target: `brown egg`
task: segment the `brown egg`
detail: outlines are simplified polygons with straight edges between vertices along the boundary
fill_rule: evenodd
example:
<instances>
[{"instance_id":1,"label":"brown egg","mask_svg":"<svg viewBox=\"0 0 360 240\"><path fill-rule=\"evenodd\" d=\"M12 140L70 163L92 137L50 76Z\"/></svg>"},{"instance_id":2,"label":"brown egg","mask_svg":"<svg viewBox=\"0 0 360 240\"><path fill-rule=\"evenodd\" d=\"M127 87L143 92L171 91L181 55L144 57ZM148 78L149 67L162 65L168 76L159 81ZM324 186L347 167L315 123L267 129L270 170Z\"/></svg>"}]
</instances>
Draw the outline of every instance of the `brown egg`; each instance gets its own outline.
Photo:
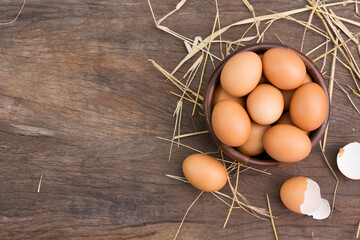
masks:
<instances>
[{"instance_id":1,"label":"brown egg","mask_svg":"<svg viewBox=\"0 0 360 240\"><path fill-rule=\"evenodd\" d=\"M228 99L233 100L237 102L242 106L245 108L245 97L234 97L230 95L224 91L220 84L219 84L216 89L214 93L213 100L213 106L214 106L219 102L223 100L224 100Z\"/></svg>"},{"instance_id":2,"label":"brown egg","mask_svg":"<svg viewBox=\"0 0 360 240\"><path fill-rule=\"evenodd\" d=\"M291 99L293 95L296 90L297 89L292 89L294 90L281 90L282 95L283 93L284 103L284 111L288 111L289 109ZM312 82L312 78L311 77L307 72L306 75L305 80L303 84L310 82Z\"/></svg>"},{"instance_id":3,"label":"brown egg","mask_svg":"<svg viewBox=\"0 0 360 240\"><path fill-rule=\"evenodd\" d=\"M260 125L252 121L251 124L251 131L250 136L247 142L237 148L238 151L248 156L255 156L263 152L264 150L262 138L263 140L263 138L264 133L272 126L268 125Z\"/></svg>"},{"instance_id":4,"label":"brown egg","mask_svg":"<svg viewBox=\"0 0 360 240\"><path fill-rule=\"evenodd\" d=\"M291 121L290 114L289 112L284 112L280 118L276 123L276 125L281 124L285 124L295 126L295 124ZM309 131L301 130L304 132L305 132L308 136L310 132Z\"/></svg>"},{"instance_id":5,"label":"brown egg","mask_svg":"<svg viewBox=\"0 0 360 240\"><path fill-rule=\"evenodd\" d=\"M215 105L212 114L212 126L215 134L218 139L225 144L230 146L235 147L239 146L245 143L249 138L251 130L251 122L249 117L247 113L243 107L238 103L232 100L223 100Z\"/></svg>"},{"instance_id":6,"label":"brown egg","mask_svg":"<svg viewBox=\"0 0 360 240\"><path fill-rule=\"evenodd\" d=\"M285 90L289 90L294 89L300 86L304 81L306 73L306 68L304 63L300 57L295 53L290 50L281 48L272 48L264 53L262 60L263 66L263 72L266 77L272 84L281 89Z\"/></svg>"},{"instance_id":7,"label":"brown egg","mask_svg":"<svg viewBox=\"0 0 360 240\"><path fill-rule=\"evenodd\" d=\"M269 84L260 84L248 95L246 103L247 109L250 116L256 123L263 125L268 125L273 123L279 119L283 111L284 104L283 97L279 89Z\"/></svg>"},{"instance_id":8,"label":"brown egg","mask_svg":"<svg viewBox=\"0 0 360 240\"><path fill-rule=\"evenodd\" d=\"M326 96L322 88L318 84L314 83L306 83L296 90L292 98L290 103L290 107L289 111L292 122L298 127L304 130L308 131L312 131L316 129L321 126L325 119L327 114L328 106Z\"/></svg>"},{"instance_id":9,"label":"brown egg","mask_svg":"<svg viewBox=\"0 0 360 240\"><path fill-rule=\"evenodd\" d=\"M265 132L263 139L264 148L267 153L274 159L283 162L296 162L301 160L307 157L311 151L311 142L308 136L301 130L297 127L285 124L280 124L272 127Z\"/></svg>"},{"instance_id":10,"label":"brown egg","mask_svg":"<svg viewBox=\"0 0 360 240\"><path fill-rule=\"evenodd\" d=\"M213 157L208 155L202 154L194 154L187 157L184 161L182 165L182 169L185 176L188 181L196 188L203 191L207 192L211 192L219 190L224 187L227 181L227 172L223 164L219 161Z\"/></svg>"},{"instance_id":11,"label":"brown egg","mask_svg":"<svg viewBox=\"0 0 360 240\"><path fill-rule=\"evenodd\" d=\"M241 52L235 55L229 59L222 70L220 78L221 85L226 92L231 95L235 97L241 97L246 95L252 91L255 88L259 81L262 73L262 65L260 57L256 53L247 51L245 52Z\"/></svg>"},{"instance_id":12,"label":"brown egg","mask_svg":"<svg viewBox=\"0 0 360 240\"><path fill-rule=\"evenodd\" d=\"M301 214L305 214L313 217L314 219L321 220L329 217L331 210L330 206L327 200L321 198L320 188L318 184L314 181L308 178L299 176L300 177L294 177L289 179L284 182L280 190L280 196L282 201L287 208L294 212Z\"/></svg>"},{"instance_id":13,"label":"brown egg","mask_svg":"<svg viewBox=\"0 0 360 240\"><path fill-rule=\"evenodd\" d=\"M305 192L307 188L307 178L303 177L296 177L289 179L282 184L280 191L280 196L282 201L287 208L294 212L299 214L303 214L300 209L300 207L304 202L305 196Z\"/></svg>"}]
</instances>

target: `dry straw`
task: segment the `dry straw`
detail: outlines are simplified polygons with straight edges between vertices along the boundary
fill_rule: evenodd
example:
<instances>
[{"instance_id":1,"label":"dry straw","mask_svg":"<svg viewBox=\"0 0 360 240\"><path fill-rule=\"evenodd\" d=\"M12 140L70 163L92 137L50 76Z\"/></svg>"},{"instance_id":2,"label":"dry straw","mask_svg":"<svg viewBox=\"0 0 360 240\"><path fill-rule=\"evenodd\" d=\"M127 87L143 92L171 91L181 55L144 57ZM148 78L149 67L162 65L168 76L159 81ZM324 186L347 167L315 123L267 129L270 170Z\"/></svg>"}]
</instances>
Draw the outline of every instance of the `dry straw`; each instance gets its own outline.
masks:
<instances>
[{"instance_id":1,"label":"dry straw","mask_svg":"<svg viewBox=\"0 0 360 240\"><path fill-rule=\"evenodd\" d=\"M37 193L40 193L40 190L42 181L43 175L41 175L39 181L37 191Z\"/></svg>"},{"instance_id":2,"label":"dry straw","mask_svg":"<svg viewBox=\"0 0 360 240\"><path fill-rule=\"evenodd\" d=\"M333 90L333 87L335 72L336 61L337 49L335 49L332 61L331 70L330 72L329 87L328 86L330 105L332 101ZM326 127L323 139L323 146L322 151L325 152L326 143L327 139L328 130L329 126L329 122ZM336 38L336 43L337 45L338 41Z\"/></svg>"},{"instance_id":3,"label":"dry straw","mask_svg":"<svg viewBox=\"0 0 360 240\"><path fill-rule=\"evenodd\" d=\"M326 158L325 150L324 152L323 147L321 141L319 142L321 143L319 143L322 154L327 165L333 175L336 180L336 183L333 195L333 199L332 204L330 218L332 217L333 212L335 204L336 196L337 191L339 183L339 180L333 169L330 164L327 157Z\"/></svg>"},{"instance_id":4,"label":"dry straw","mask_svg":"<svg viewBox=\"0 0 360 240\"><path fill-rule=\"evenodd\" d=\"M0 26L7 25L11 24L16 22L22 12L24 7L25 7L26 1L27 0L24 0L22 5L16 16L13 20L6 22L0 22Z\"/></svg>"},{"instance_id":5,"label":"dry straw","mask_svg":"<svg viewBox=\"0 0 360 240\"><path fill-rule=\"evenodd\" d=\"M200 193L191 204L187 210L181 222L175 235L174 240L176 240L177 237L183 224L188 213L193 206L203 193L203 191L200 192Z\"/></svg>"},{"instance_id":6,"label":"dry straw","mask_svg":"<svg viewBox=\"0 0 360 240\"><path fill-rule=\"evenodd\" d=\"M277 232L276 229L274 219L272 213L272 211L269 198L267 193L266 196L268 207L269 212L271 220L271 222L274 234L276 240L278 240Z\"/></svg>"},{"instance_id":7,"label":"dry straw","mask_svg":"<svg viewBox=\"0 0 360 240\"><path fill-rule=\"evenodd\" d=\"M184 100L193 106L193 116L197 108L203 109L203 97L200 93L202 88L208 59L210 59L212 65L215 69L216 61L221 61L226 56L248 42L263 42L267 31L274 22L283 19L300 25L304 27L301 43L301 51L304 51L307 33L311 31L323 37L324 41L307 52L306 56L312 56L314 62L322 60L321 71L324 75L328 55L332 57L329 80L329 91L330 99L332 103L334 83L344 92L355 111L360 112L349 94L336 79L336 61L340 62L350 73L356 87L348 86L354 96L360 97L359 81L360 77L360 69L348 44L354 44L360 57L360 46L358 38L360 32L354 33L345 25L348 24L359 27L360 23L351 19L338 15L331 8L336 6L344 8L354 3L355 17L360 19L357 0L338 1L331 3L321 0L308 0L308 5L302 8L281 12L272 11L269 15L257 16L253 7L248 0L242 1L253 17L238 21L226 26L221 27L218 2L215 0L216 15L210 35L204 38L197 36L192 39L163 25L164 20L181 9L187 0L181 0L174 9L157 21L151 4L148 0L149 7L156 27L161 30L183 41L188 52L184 58L180 60L174 69L170 71L165 70L153 60L149 60L166 78L176 86L180 93L170 92L179 98L174 111L174 126L172 139L157 137L170 143L169 161L174 144L190 149L195 152L204 153L204 152L180 142L181 139L208 133L208 131L200 131L182 134L180 130ZM263 174L272 175L268 171L245 166L237 162L225 160L221 151L221 158L217 159L222 161L228 172L228 183L232 196L219 191L210 193L229 209L223 227L226 226L234 209L241 209L252 215L265 220L270 217L276 240L277 235L269 199L267 194L268 210L252 206L244 196L238 192L239 177L242 172L249 170L253 170ZM336 180L332 204L331 218L333 213L339 181L326 156L326 145L329 128L328 124L320 147L326 164ZM249 25L238 40L224 40L222 35L235 26ZM188 61L193 61L181 79L174 76ZM177 237L189 210L201 196L202 191L190 206L181 222L175 237ZM306 22L292 16L310 11ZM172 175L165 175L171 178L182 182L189 183L185 178ZM220 57L216 55L211 44L219 44ZM321 20L322 26L317 26L313 22L315 16ZM201 66L202 66L201 74L195 86L195 79ZM248 37L248 33L255 27L256 34ZM260 32L261 23L265 23L265 28ZM276 38L283 43L279 36L275 34ZM231 182L235 177L235 187ZM344 61L339 58L339 52ZM324 53L319 51L325 48Z\"/></svg>"}]
</instances>

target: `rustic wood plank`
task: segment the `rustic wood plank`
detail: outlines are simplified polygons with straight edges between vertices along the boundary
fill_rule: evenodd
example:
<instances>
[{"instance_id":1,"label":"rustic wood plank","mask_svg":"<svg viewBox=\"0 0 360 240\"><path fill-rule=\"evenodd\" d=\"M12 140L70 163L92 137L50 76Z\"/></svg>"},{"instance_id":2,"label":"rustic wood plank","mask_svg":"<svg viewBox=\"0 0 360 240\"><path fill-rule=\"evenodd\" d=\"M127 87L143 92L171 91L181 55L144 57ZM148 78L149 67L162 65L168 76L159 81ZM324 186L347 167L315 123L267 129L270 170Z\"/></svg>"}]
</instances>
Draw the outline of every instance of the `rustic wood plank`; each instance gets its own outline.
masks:
<instances>
[{"instance_id":1,"label":"rustic wood plank","mask_svg":"<svg viewBox=\"0 0 360 240\"><path fill-rule=\"evenodd\" d=\"M172 161L168 162L169 143L156 139L156 135L171 138L173 123L172 113L178 99L169 93L176 90L147 60L153 59L170 71L187 52L182 42L155 28L147 2L131 0L120 1L68 0L62 2L27 0L24 10L16 23L0 28L0 239L173 239L185 211L199 193L189 185L167 178L165 174L181 175L181 161L193 151L182 148L174 149ZM314 232L315 239L354 239L360 214L359 182L347 180L336 168L335 158L338 148L351 141L359 141L360 120L341 91L335 86L327 148L327 155L340 180L335 211L332 219L320 221L291 213L280 203L279 190L282 182L292 176L303 175L314 179L320 184L323 196L331 201L335 181L324 163L320 150L315 148L308 159L285 168L271 170L272 177L248 170L241 174L239 190L255 205L266 208L265 193L269 193L274 215L279 216L276 220L279 239L311 239ZM210 194L204 194L190 212L179 235L179 239L274 239L270 223L255 218L239 210L234 210L226 229L222 229L228 209ZM191 38L210 34L215 14L215 5L206 1L190 1L163 24ZM303 26L283 20L273 25L265 36L265 41L278 41L274 32L287 44L300 49ZM222 25L252 16L241 1L219 1ZM304 6L304 1L277 1L251 1L258 15L267 14L266 8L283 11ZM200 113L191 118L192 104L185 103L182 127L183 133L206 130ZM15 17L22 0L0 2L0 21L9 21ZM183 140L183 142L204 151L217 151L207 134ZM159 18L175 7L175 2L163 0L152 0L155 13ZM335 77L344 85L353 83L347 71L338 65ZM318 44L324 39L308 31L308 39L305 43L305 52ZM225 34L223 38L236 39L245 30L245 26ZM41 174L43 176L40 193L36 193ZM347 9L342 15L353 15L353 10ZM308 19L305 14L296 16L303 20ZM360 99L353 99L359 107ZM205 77L209 77L212 71L207 71ZM182 68L177 76L186 71Z\"/></svg>"}]
</instances>

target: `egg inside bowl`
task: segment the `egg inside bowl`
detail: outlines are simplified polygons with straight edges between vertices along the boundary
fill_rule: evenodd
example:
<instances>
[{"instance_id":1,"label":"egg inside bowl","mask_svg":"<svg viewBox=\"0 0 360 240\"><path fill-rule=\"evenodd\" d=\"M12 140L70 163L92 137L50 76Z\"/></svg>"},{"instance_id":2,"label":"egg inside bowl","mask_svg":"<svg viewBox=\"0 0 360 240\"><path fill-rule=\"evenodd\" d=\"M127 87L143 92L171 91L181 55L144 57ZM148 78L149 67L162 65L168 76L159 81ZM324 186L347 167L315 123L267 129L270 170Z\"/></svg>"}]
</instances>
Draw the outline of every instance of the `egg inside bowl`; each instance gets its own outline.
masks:
<instances>
[{"instance_id":1,"label":"egg inside bowl","mask_svg":"<svg viewBox=\"0 0 360 240\"><path fill-rule=\"evenodd\" d=\"M204 97L204 108L205 122L211 136L214 141L225 154L231 158L246 165L260 167L281 167L290 163L276 160L272 157L268 153L264 152L254 156L249 156L239 151L237 144L243 144L243 141L237 142L233 139L229 139L226 145L223 140L221 142L215 133L214 126L216 130L219 127L213 125L212 117L214 105L215 93L217 89L221 85L221 75L226 65L234 56L238 58L239 53L250 52L254 53L262 57L265 52L271 49L283 49L288 50L300 57L306 69L307 77L310 76L315 83L323 90L324 96L326 103L324 118L320 126L315 125L316 129L306 132L310 140L309 144L310 150L317 145L324 133L329 119L330 105L327 87L324 79L321 73L314 63L303 54L295 49L285 45L273 43L259 43L244 47L234 52L225 58L216 68L208 81ZM248 97L254 92L248 90L248 84L236 92L236 89L228 86L221 86L226 90L231 88L231 95L238 94L236 97L243 98L246 103L246 108L249 104ZM259 111L255 108L254 113L249 117L251 122L255 119L262 126L261 117L265 115L265 111L268 107L264 107L265 110ZM258 67L250 65L242 68L251 72L251 77L258 77ZM261 98L265 98L264 102L268 103L270 101L263 95L264 90L260 89L258 94ZM270 85L274 85L267 82L261 77L257 84ZM285 82L278 91L289 91ZM271 96L279 95L277 91L267 86L272 91ZM265 123L271 125L277 124L272 121L280 117L277 116L270 121ZM224 116L225 112L215 110L217 115ZM253 56L249 54L245 58L249 63ZM279 149L276 152L282 151L286 154L287 149ZM246 131L239 130L239 134L247 134ZM272 111L278 115L279 109ZM307 120L303 120L312 123L314 119ZM245 126L249 125L248 121L244 121ZM296 113L290 113L290 115L296 116ZM299 135L303 138L302 133L296 133ZM298 103L301 108L302 103ZM298 147L303 147L300 143ZM279 145L274 144L277 148ZM254 89L260 87L258 85ZM276 136L276 131L273 131ZM282 138L281 133L279 138ZM245 89L247 91L241 91ZM281 111L283 112L283 107Z\"/></svg>"}]
</instances>

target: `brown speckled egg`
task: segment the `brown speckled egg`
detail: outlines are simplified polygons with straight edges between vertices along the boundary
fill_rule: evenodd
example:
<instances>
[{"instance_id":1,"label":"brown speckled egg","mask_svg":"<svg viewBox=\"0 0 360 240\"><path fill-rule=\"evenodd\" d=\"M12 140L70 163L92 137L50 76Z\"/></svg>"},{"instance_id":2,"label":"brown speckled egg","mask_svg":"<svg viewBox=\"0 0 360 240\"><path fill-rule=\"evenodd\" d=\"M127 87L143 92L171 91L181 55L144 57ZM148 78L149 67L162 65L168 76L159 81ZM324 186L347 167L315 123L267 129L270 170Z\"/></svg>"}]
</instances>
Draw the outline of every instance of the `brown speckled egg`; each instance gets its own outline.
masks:
<instances>
[{"instance_id":1,"label":"brown speckled egg","mask_svg":"<svg viewBox=\"0 0 360 240\"><path fill-rule=\"evenodd\" d=\"M280 124L272 127L264 133L263 142L265 151L274 159L283 162L296 162L301 160L307 157L311 151L311 142L308 136L300 129L294 126L286 124Z\"/></svg>"},{"instance_id":2,"label":"brown speckled egg","mask_svg":"<svg viewBox=\"0 0 360 240\"><path fill-rule=\"evenodd\" d=\"M291 119L294 124L298 127L304 130L308 131L312 131L316 129L321 126L325 119L327 114L328 106L326 96L322 88L318 84L314 83L306 83L296 90L291 100L289 110Z\"/></svg>"},{"instance_id":3,"label":"brown speckled egg","mask_svg":"<svg viewBox=\"0 0 360 240\"><path fill-rule=\"evenodd\" d=\"M246 95L252 91L255 88L259 81L262 73L262 63L260 58L257 54L253 52L245 51L237 54L230 58L222 70L220 78L221 85L226 92L231 95L235 97L241 97Z\"/></svg>"},{"instance_id":4,"label":"brown speckled egg","mask_svg":"<svg viewBox=\"0 0 360 240\"><path fill-rule=\"evenodd\" d=\"M252 121L251 124L251 131L250 136L247 142L237 148L238 151L248 156L255 156L263 152L264 150L262 138L263 140L263 138L264 133L272 126L268 125L260 125Z\"/></svg>"},{"instance_id":5,"label":"brown speckled egg","mask_svg":"<svg viewBox=\"0 0 360 240\"><path fill-rule=\"evenodd\" d=\"M232 100L223 100L215 105L214 109L213 109L211 121L212 121L212 126L215 134L218 139L225 144L230 146L235 147L239 146L245 143L248 139L250 135L251 129L251 122L249 117L247 113L243 107L238 103Z\"/></svg>"},{"instance_id":6,"label":"brown speckled egg","mask_svg":"<svg viewBox=\"0 0 360 240\"><path fill-rule=\"evenodd\" d=\"M224 100L228 99L233 100L237 102L242 106L245 108L245 97L234 97L230 95L224 91L220 84L219 84L216 89L214 93L213 100L213 106L214 106L219 102L223 100Z\"/></svg>"},{"instance_id":7,"label":"brown speckled egg","mask_svg":"<svg viewBox=\"0 0 360 240\"><path fill-rule=\"evenodd\" d=\"M182 165L182 169L185 177L193 186L200 190L207 192L211 192L219 190L224 187L227 181L227 172L223 164L219 161L213 157L208 155L202 154L194 154L187 157L184 161Z\"/></svg>"},{"instance_id":8,"label":"brown speckled egg","mask_svg":"<svg viewBox=\"0 0 360 240\"><path fill-rule=\"evenodd\" d=\"M266 125L271 124L277 121L280 117L283 111L284 104L283 97L279 89L269 84L261 84L256 87L248 96L246 102L247 110L252 120L253 120L257 123L262 125Z\"/></svg>"},{"instance_id":9,"label":"brown speckled egg","mask_svg":"<svg viewBox=\"0 0 360 240\"><path fill-rule=\"evenodd\" d=\"M281 89L285 90L289 90L294 89L300 86L304 82L306 74L306 68L304 63L300 57L295 53L290 50L281 48L272 48L264 53L262 60L263 66L263 72L266 77L272 84Z\"/></svg>"}]
</instances>

